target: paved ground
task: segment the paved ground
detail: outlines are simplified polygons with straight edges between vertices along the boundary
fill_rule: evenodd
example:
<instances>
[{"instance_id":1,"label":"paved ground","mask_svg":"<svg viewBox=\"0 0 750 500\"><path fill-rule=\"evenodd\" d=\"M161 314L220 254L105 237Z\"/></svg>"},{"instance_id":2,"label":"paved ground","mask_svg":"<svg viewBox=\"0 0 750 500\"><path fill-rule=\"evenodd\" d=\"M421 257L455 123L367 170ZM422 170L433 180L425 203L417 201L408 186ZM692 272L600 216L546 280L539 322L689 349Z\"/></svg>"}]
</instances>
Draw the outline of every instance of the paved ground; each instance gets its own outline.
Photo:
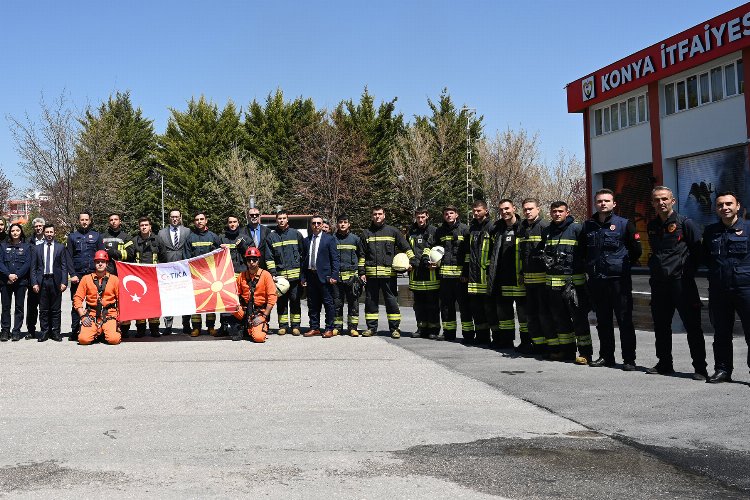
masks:
<instances>
[{"instance_id":1,"label":"paved ground","mask_svg":"<svg viewBox=\"0 0 750 500\"><path fill-rule=\"evenodd\" d=\"M28 341L0 344L0 427L0 496L37 498L110 497L120 498L191 497L396 498L700 498L750 498L750 431L747 420L750 380L744 361L748 350L740 338L735 341L736 383L714 386L689 380L690 365L684 335L675 334L676 377L666 377L538 361L491 350L421 339L272 337L263 345L175 335L167 339L132 340L116 347ZM640 366L654 364L652 333L638 332ZM404 331L414 330L413 314L405 307Z\"/></svg>"}]
</instances>

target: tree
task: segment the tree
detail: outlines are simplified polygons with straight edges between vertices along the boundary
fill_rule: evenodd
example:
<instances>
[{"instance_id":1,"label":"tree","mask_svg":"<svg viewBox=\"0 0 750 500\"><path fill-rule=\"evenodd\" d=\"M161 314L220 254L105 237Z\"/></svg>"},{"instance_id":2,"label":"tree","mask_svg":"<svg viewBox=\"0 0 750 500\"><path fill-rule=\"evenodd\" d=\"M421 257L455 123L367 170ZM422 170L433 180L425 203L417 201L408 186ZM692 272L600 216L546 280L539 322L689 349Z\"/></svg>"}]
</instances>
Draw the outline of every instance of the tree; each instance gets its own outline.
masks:
<instances>
[{"instance_id":1,"label":"tree","mask_svg":"<svg viewBox=\"0 0 750 500\"><path fill-rule=\"evenodd\" d=\"M4 213L8 202L10 198L11 191L13 187L12 183L6 176L4 172L0 169L0 213Z\"/></svg>"},{"instance_id":2,"label":"tree","mask_svg":"<svg viewBox=\"0 0 750 500\"><path fill-rule=\"evenodd\" d=\"M240 121L240 113L231 101L219 112L217 105L201 97L197 100L193 99L189 101L187 110L183 112L173 109L165 133L158 138L157 156L161 172L164 176L166 199L173 206L188 214L200 209L206 211L210 220L221 220L233 208L224 196L218 196L206 187L215 181L214 170L218 161L226 156L232 148L243 144L246 137Z\"/></svg>"},{"instance_id":3,"label":"tree","mask_svg":"<svg viewBox=\"0 0 750 500\"><path fill-rule=\"evenodd\" d=\"M64 92L50 105L46 104L43 96L40 102L41 114L38 123L32 120L27 113L24 118L8 117L12 133L25 175L34 187L49 197L49 202L42 204L42 217L61 226L60 235L76 226L78 218L77 207L77 193L72 181L76 170L75 159L75 148L77 133L77 123Z\"/></svg>"},{"instance_id":4,"label":"tree","mask_svg":"<svg viewBox=\"0 0 750 500\"><path fill-rule=\"evenodd\" d=\"M588 216L588 207L584 166L577 157L561 150L554 164L546 169L545 176L544 188L541 200L543 207L548 207L552 202L560 200L565 201L568 205L572 215L578 220L582 220Z\"/></svg>"}]
</instances>

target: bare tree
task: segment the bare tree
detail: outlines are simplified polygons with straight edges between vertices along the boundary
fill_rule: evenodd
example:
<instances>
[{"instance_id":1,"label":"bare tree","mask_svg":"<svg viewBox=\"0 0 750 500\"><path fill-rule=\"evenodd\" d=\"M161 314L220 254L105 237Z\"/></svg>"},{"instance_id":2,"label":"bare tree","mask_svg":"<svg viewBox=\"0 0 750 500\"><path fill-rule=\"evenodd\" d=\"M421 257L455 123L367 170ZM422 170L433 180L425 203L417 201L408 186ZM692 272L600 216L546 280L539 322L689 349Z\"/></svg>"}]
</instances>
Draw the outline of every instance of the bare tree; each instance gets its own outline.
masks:
<instances>
[{"instance_id":1,"label":"bare tree","mask_svg":"<svg viewBox=\"0 0 750 500\"><path fill-rule=\"evenodd\" d=\"M40 102L41 114L38 124L26 114L23 119L9 116L10 127L25 174L34 187L50 197L50 202L43 205L43 217L62 225L68 229L74 228L77 220L76 205L76 195L73 179L76 170L75 159L75 148L77 132L76 120L67 102L66 95L63 93L49 106L43 97Z\"/></svg>"},{"instance_id":2,"label":"bare tree","mask_svg":"<svg viewBox=\"0 0 750 500\"><path fill-rule=\"evenodd\" d=\"M554 164L549 167L545 173L545 186L541 199L543 206L547 207L554 201L561 200L567 202L572 214L578 221L588 216L588 209L585 178L585 170L583 164L576 156L561 150Z\"/></svg>"},{"instance_id":3,"label":"bare tree","mask_svg":"<svg viewBox=\"0 0 750 500\"><path fill-rule=\"evenodd\" d=\"M4 172L0 168L0 213L5 213L7 207L7 203L10 199L11 192L13 187L12 183L6 176Z\"/></svg>"},{"instance_id":4,"label":"bare tree","mask_svg":"<svg viewBox=\"0 0 750 500\"><path fill-rule=\"evenodd\" d=\"M215 172L215 182L212 188L228 200L232 207L242 207L247 220L247 209L249 197L254 194L256 205L260 211L267 213L271 212L275 192L279 184L278 180L270 169L262 167L257 160L238 146L234 146L225 157L217 162Z\"/></svg>"}]
</instances>

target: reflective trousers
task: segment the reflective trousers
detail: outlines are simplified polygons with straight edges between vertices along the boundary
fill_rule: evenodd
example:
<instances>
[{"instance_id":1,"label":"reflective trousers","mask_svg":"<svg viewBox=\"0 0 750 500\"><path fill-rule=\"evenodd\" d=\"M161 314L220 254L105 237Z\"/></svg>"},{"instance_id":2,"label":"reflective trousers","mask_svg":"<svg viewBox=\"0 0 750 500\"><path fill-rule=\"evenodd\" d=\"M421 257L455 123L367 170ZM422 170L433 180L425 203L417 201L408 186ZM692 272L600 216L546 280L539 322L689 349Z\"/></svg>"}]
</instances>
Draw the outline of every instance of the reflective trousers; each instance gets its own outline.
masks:
<instances>
[{"instance_id":1,"label":"reflective trousers","mask_svg":"<svg viewBox=\"0 0 750 500\"><path fill-rule=\"evenodd\" d=\"M421 290L419 291L412 291L413 295L413 306L418 330L423 337L430 334L438 334L440 330L439 290Z\"/></svg>"},{"instance_id":2,"label":"reflective trousers","mask_svg":"<svg viewBox=\"0 0 750 500\"><path fill-rule=\"evenodd\" d=\"M382 291L384 301L387 315L388 327L391 332L399 328L401 317L400 310L397 299L397 279L395 276L386 278L368 277L365 288L365 317L367 329L375 333L378 327L379 307L380 292Z\"/></svg>"},{"instance_id":3,"label":"reflective trousers","mask_svg":"<svg viewBox=\"0 0 750 500\"><path fill-rule=\"evenodd\" d=\"M440 310L442 322L443 333L446 340L456 340L457 322L456 305L461 316L461 330L464 338L474 338L474 326L468 301L467 284L462 282L457 278L441 278L439 291L440 301Z\"/></svg>"},{"instance_id":4,"label":"reflective trousers","mask_svg":"<svg viewBox=\"0 0 750 500\"><path fill-rule=\"evenodd\" d=\"M344 325L344 306L346 303L347 309L347 326L349 330L357 330L359 322L359 300L352 292L351 287L339 281L335 286L333 291L334 295L334 299L335 317L334 326L341 331Z\"/></svg>"},{"instance_id":5,"label":"reflective trousers","mask_svg":"<svg viewBox=\"0 0 750 500\"><path fill-rule=\"evenodd\" d=\"M290 324L292 328L299 328L301 323L301 302L302 288L299 280L290 280L290 289L282 296L278 297L277 302L277 311L279 328L289 328Z\"/></svg>"}]
</instances>

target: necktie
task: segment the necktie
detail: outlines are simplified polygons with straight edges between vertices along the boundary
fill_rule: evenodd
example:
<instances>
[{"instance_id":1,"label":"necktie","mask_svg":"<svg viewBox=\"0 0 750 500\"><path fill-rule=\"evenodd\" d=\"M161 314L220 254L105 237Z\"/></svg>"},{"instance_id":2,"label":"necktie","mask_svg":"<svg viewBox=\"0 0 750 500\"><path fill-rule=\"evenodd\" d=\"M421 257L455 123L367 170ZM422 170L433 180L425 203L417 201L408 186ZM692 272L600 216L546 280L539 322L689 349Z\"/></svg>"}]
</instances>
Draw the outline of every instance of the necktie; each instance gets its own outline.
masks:
<instances>
[{"instance_id":1,"label":"necktie","mask_svg":"<svg viewBox=\"0 0 750 500\"><path fill-rule=\"evenodd\" d=\"M176 248L179 242L179 237L178 235L179 233L177 228L174 228L173 233L173 246Z\"/></svg>"},{"instance_id":2,"label":"necktie","mask_svg":"<svg viewBox=\"0 0 750 500\"><path fill-rule=\"evenodd\" d=\"M316 264L317 242L317 235L313 235L312 245L311 247L310 268L313 270L317 269L316 268Z\"/></svg>"},{"instance_id":3,"label":"necktie","mask_svg":"<svg viewBox=\"0 0 750 500\"><path fill-rule=\"evenodd\" d=\"M52 266L52 260L51 253L52 243L48 242L47 244L46 259L45 274L52 274L51 268Z\"/></svg>"}]
</instances>

